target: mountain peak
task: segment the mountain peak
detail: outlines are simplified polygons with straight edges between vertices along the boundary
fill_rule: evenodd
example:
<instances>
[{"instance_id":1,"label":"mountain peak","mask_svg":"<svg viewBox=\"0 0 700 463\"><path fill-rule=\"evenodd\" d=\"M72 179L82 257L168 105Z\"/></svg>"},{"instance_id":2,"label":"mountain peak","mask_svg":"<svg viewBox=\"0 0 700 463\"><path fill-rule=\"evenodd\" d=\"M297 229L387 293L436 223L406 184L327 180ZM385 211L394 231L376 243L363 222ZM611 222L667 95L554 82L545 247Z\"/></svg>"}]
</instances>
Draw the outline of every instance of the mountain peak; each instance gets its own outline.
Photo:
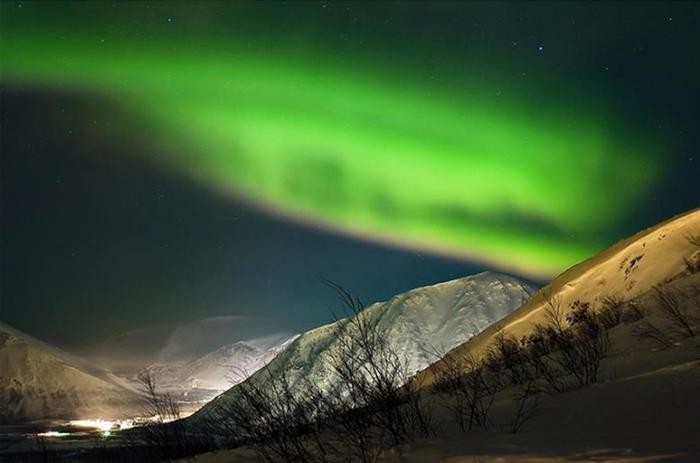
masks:
<instances>
[{"instance_id":1,"label":"mountain peak","mask_svg":"<svg viewBox=\"0 0 700 463\"><path fill-rule=\"evenodd\" d=\"M424 368L439 358L440 354L462 343L518 307L529 298L534 289L529 285L510 276L493 272L482 273L428 286L417 288L395 296L387 301L370 304L363 312L364 316L372 317L386 333L390 347L405 356L408 375ZM331 387L337 379L328 366L341 343L334 328L341 320L308 331L300 336L286 349L271 361L266 370L271 371L284 370L293 385L305 378L322 387ZM217 404L221 400L235 400L236 390L235 386L217 398ZM248 381L262 381L265 375L261 372L251 375ZM213 405L204 407L201 413L206 415Z\"/></svg>"},{"instance_id":2,"label":"mountain peak","mask_svg":"<svg viewBox=\"0 0 700 463\"><path fill-rule=\"evenodd\" d=\"M134 392L123 382L107 371L93 366L89 362L64 352L59 349L37 340L3 324L0 328L0 334L3 340L0 344L0 423L7 421L12 422L52 418L76 418L83 412L115 417L129 409L134 410L142 405Z\"/></svg>"}]
</instances>

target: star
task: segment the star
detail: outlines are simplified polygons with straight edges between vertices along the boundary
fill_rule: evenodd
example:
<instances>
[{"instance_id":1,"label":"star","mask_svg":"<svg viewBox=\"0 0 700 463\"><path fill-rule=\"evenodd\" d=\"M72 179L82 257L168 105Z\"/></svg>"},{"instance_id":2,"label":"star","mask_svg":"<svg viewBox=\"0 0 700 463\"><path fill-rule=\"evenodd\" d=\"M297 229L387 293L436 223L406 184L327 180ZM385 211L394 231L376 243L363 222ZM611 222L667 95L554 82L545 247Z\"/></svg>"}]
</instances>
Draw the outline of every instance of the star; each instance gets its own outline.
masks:
<instances>
[{"instance_id":1,"label":"star","mask_svg":"<svg viewBox=\"0 0 700 463\"><path fill-rule=\"evenodd\" d=\"M543 45L539 45L537 48L538 52L542 52L544 51L544 47Z\"/></svg>"}]
</instances>

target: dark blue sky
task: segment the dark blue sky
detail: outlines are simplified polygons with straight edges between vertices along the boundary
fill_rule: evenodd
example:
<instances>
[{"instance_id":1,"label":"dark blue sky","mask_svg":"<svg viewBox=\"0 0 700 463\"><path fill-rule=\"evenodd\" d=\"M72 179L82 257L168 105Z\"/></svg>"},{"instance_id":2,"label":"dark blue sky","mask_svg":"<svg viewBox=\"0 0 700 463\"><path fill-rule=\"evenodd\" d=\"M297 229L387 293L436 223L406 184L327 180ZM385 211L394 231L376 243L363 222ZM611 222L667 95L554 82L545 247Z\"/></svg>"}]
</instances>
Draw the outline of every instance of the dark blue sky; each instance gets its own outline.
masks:
<instances>
[{"instance_id":1,"label":"dark blue sky","mask_svg":"<svg viewBox=\"0 0 700 463\"><path fill-rule=\"evenodd\" d=\"M340 282L368 301L381 300L415 287L484 271L482 266L404 251L341 236L279 220L244 203L222 197L141 161L158 153L139 154L128 138L115 138L111 135L120 123L114 112L102 111L99 104L70 95L38 90L3 91L2 222L2 321L44 339L64 345L89 343L132 328L231 314L271 318L280 329L298 331L331 320L330 309L338 308L333 295L320 281L321 276Z\"/></svg>"}]
</instances>

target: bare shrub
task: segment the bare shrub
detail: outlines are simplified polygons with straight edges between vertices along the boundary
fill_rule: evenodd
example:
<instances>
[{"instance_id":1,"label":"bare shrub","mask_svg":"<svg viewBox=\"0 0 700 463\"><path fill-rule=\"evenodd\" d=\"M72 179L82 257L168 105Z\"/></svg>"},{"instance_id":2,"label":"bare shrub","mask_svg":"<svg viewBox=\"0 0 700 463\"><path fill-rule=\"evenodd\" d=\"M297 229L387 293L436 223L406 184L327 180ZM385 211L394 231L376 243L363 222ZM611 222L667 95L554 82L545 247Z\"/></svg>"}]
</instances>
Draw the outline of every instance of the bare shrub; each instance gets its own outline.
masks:
<instances>
[{"instance_id":1,"label":"bare shrub","mask_svg":"<svg viewBox=\"0 0 700 463\"><path fill-rule=\"evenodd\" d=\"M486 360L488 366L494 372L499 371L503 373L507 382L512 385L516 385L521 384L528 379L527 364L523 350L517 339L512 335L508 334L501 330L496 335L487 353Z\"/></svg>"},{"instance_id":2,"label":"bare shrub","mask_svg":"<svg viewBox=\"0 0 700 463\"><path fill-rule=\"evenodd\" d=\"M331 356L330 367L340 380L340 387L345 399L344 408L362 410L370 415L375 426L379 428L385 440L385 445L394 446L404 443L417 435L425 435L431 421L427 414L427 408L421 405L422 395L411 396L411 391L404 384L409 375L407 359L394 350L389 343L388 328L380 323L382 317L372 317L365 312L363 303L340 286L327 280L326 284L334 290L342 302L345 318L337 322L335 335L336 344Z\"/></svg>"},{"instance_id":3,"label":"bare shrub","mask_svg":"<svg viewBox=\"0 0 700 463\"><path fill-rule=\"evenodd\" d=\"M440 362L436 363L435 380L430 389L440 397L440 405L444 407L450 414L453 420L463 432L467 429L465 417L468 415L468 406L466 398L462 395L463 389L463 380L465 372L464 367L462 363L455 354L448 354L442 358Z\"/></svg>"},{"instance_id":4,"label":"bare shrub","mask_svg":"<svg viewBox=\"0 0 700 463\"><path fill-rule=\"evenodd\" d=\"M372 463L377 461L382 450L386 435L385 430L378 426L374 415L370 409L352 407L345 393L338 386L333 386L329 392L325 392L320 401L325 404L328 412L326 421L332 437L337 443L340 449L350 461L357 461L363 463Z\"/></svg>"},{"instance_id":5,"label":"bare shrub","mask_svg":"<svg viewBox=\"0 0 700 463\"><path fill-rule=\"evenodd\" d=\"M696 235L688 234L686 237L687 241L695 247L700 249L700 235Z\"/></svg>"},{"instance_id":6,"label":"bare shrub","mask_svg":"<svg viewBox=\"0 0 700 463\"><path fill-rule=\"evenodd\" d=\"M440 363L436 381L433 390L442 396L441 405L449 411L452 418L462 431L471 430L476 426L486 429L490 427L489 413L493 404L498 385L489 385L485 365L477 360L472 356L457 357L448 354Z\"/></svg>"},{"instance_id":7,"label":"bare shrub","mask_svg":"<svg viewBox=\"0 0 700 463\"><path fill-rule=\"evenodd\" d=\"M690 244L695 248L695 252L689 257L684 257L684 261L686 270L690 275L699 271L700 271L700 235L696 235L688 234L686 238L689 244Z\"/></svg>"},{"instance_id":8,"label":"bare shrub","mask_svg":"<svg viewBox=\"0 0 700 463\"><path fill-rule=\"evenodd\" d=\"M622 317L622 321L627 324L635 322L644 318L646 315L643 309L634 301L630 301L623 307Z\"/></svg>"},{"instance_id":9,"label":"bare shrub","mask_svg":"<svg viewBox=\"0 0 700 463\"><path fill-rule=\"evenodd\" d=\"M694 321L687 307L676 293L658 286L654 286L655 299L664 318L669 321L674 334L681 338L694 337L696 334L693 328Z\"/></svg>"},{"instance_id":10,"label":"bare shrub","mask_svg":"<svg viewBox=\"0 0 700 463\"><path fill-rule=\"evenodd\" d=\"M599 320L605 329L610 329L622 323L624 314L624 300L620 297L616 295L609 295L601 298L601 307L597 314Z\"/></svg>"},{"instance_id":11,"label":"bare shrub","mask_svg":"<svg viewBox=\"0 0 700 463\"><path fill-rule=\"evenodd\" d=\"M261 374L238 385L235 391L235 395L217 406L216 415L220 417L229 434L231 447L246 444L251 446L262 460L268 462L286 461L295 462L307 462L324 461L327 453L320 436L320 403L315 399L319 396L313 384L305 384L302 388L294 389L286 371L282 370L274 370L264 367Z\"/></svg>"},{"instance_id":12,"label":"bare shrub","mask_svg":"<svg viewBox=\"0 0 700 463\"><path fill-rule=\"evenodd\" d=\"M382 449L404 443L416 437L434 434L434 422L430 407L415 383L403 384L408 377L406 360L391 348L386 328L380 324L377 318L368 316L361 301L338 285L325 282L335 290L344 305L345 317L337 321L334 346L327 365L332 373L332 380L322 388L304 379L296 379L294 383L286 371L266 367L259 373L235 387L233 396L221 401L215 414L222 417L231 446L251 445L263 461L324 462L333 456L368 463L376 461Z\"/></svg>"},{"instance_id":13,"label":"bare shrub","mask_svg":"<svg viewBox=\"0 0 700 463\"><path fill-rule=\"evenodd\" d=\"M654 299L657 305L661 319L668 323L669 328L665 330L647 320L642 321L632 330L635 337L649 341L658 348L665 349L673 346L675 342L681 339L695 337L697 333L695 326L697 319L691 312L691 306L696 305L692 300L692 296L682 296L666 288L657 285L653 288L654 294Z\"/></svg>"},{"instance_id":14,"label":"bare shrub","mask_svg":"<svg viewBox=\"0 0 700 463\"><path fill-rule=\"evenodd\" d=\"M142 373L138 377L141 387L141 391L146 401L142 414L152 419L146 425L136 428L136 432L152 461L173 460L179 458L192 456L202 451L211 449L212 443L204 440L201 436L196 436L187 433L185 426L180 419L180 407L170 394L158 392L154 378L148 373Z\"/></svg>"},{"instance_id":15,"label":"bare shrub","mask_svg":"<svg viewBox=\"0 0 700 463\"><path fill-rule=\"evenodd\" d=\"M563 392L571 388L566 378L566 373L559 367L559 363L556 357L560 354L554 350L554 345L550 340L548 334L548 328L538 323L531 334L523 338L522 343L525 350L528 363L532 369L534 377L544 381L544 383L541 387L548 393Z\"/></svg>"},{"instance_id":16,"label":"bare shrub","mask_svg":"<svg viewBox=\"0 0 700 463\"><path fill-rule=\"evenodd\" d=\"M583 386L598 381L598 373L601 361L606 357L610 349L610 340L607 331L592 312L589 304L576 301L572 304L572 311L565 317L561 309L559 300L550 300L546 309L545 314L548 323L543 328L548 343L556 353L550 357L563 371L574 377L578 386Z\"/></svg>"},{"instance_id":17,"label":"bare shrub","mask_svg":"<svg viewBox=\"0 0 700 463\"><path fill-rule=\"evenodd\" d=\"M531 389L535 387L541 392L561 392L597 382L601 361L608 355L610 348L610 340L607 330L622 321L622 302L616 298L606 298L602 315L594 313L589 303L580 301L574 301L569 312L565 314L561 307L561 298L551 296L544 307L545 323L535 325L533 332L525 336L518 343L513 336L501 331L495 336L486 356L486 367L497 377L503 378L499 387L504 388L509 385L522 389L526 384Z\"/></svg>"},{"instance_id":18,"label":"bare shrub","mask_svg":"<svg viewBox=\"0 0 700 463\"><path fill-rule=\"evenodd\" d=\"M570 303L570 312L564 317L570 326L586 322L591 315L591 308L590 303L577 300Z\"/></svg>"},{"instance_id":19,"label":"bare shrub","mask_svg":"<svg viewBox=\"0 0 700 463\"><path fill-rule=\"evenodd\" d=\"M138 374L138 380L141 386L141 391L145 396L147 401L143 411L144 415L153 417L155 422L160 424L171 421L176 420L180 418L180 407L170 394L166 393L159 393L154 379L150 373L146 372Z\"/></svg>"},{"instance_id":20,"label":"bare shrub","mask_svg":"<svg viewBox=\"0 0 700 463\"><path fill-rule=\"evenodd\" d=\"M530 382L519 386L515 389L515 411L509 425L510 432L514 434L520 430L524 424L531 420L537 413L539 405L540 390L534 382Z\"/></svg>"},{"instance_id":21,"label":"bare shrub","mask_svg":"<svg viewBox=\"0 0 700 463\"><path fill-rule=\"evenodd\" d=\"M407 397L404 406L406 410L405 414L408 426L414 436L423 438L435 436L437 425L433 412L434 408L433 403L429 395L425 394L422 382L418 382L414 376L402 389L402 393Z\"/></svg>"},{"instance_id":22,"label":"bare shrub","mask_svg":"<svg viewBox=\"0 0 700 463\"><path fill-rule=\"evenodd\" d=\"M649 341L658 348L663 349L670 348L673 344L673 339L666 333L647 320L643 320L633 328L632 333L636 338Z\"/></svg>"}]
</instances>

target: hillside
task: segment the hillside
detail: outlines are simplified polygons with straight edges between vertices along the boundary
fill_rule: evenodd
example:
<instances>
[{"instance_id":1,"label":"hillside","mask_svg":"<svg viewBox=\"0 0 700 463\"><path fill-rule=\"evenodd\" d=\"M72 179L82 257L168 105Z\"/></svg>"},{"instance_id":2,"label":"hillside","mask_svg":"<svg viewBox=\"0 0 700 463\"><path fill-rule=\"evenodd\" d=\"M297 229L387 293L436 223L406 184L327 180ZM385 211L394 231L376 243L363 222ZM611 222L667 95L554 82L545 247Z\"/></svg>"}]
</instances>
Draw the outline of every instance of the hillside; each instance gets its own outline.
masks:
<instances>
[{"instance_id":1,"label":"hillside","mask_svg":"<svg viewBox=\"0 0 700 463\"><path fill-rule=\"evenodd\" d=\"M255 339L247 341L241 341L225 345L192 361L181 363L154 364L141 371L151 374L156 383L161 390L169 392L185 392L192 389L207 390L219 393L228 389L233 385L243 380L267 364L289 345L298 336L280 335L269 339Z\"/></svg>"},{"instance_id":2,"label":"hillside","mask_svg":"<svg viewBox=\"0 0 700 463\"><path fill-rule=\"evenodd\" d=\"M682 275L688 265L700 265L700 248L692 237L700 237L700 209L696 209L649 228L604 250L591 258L574 266L557 277L549 284L538 291L522 306L465 343L455 348L450 354L457 359L466 356L482 357L492 343L496 334L502 331L518 339L531 333L535 324L544 322L546 309L550 301L556 301L565 313L571 310L571 304L577 301L590 303L594 309L599 309L606 297L618 298L624 301L628 301L648 291L655 286ZM435 371L441 369L441 363L437 362L418 375L420 382L426 385L432 384Z\"/></svg>"},{"instance_id":3,"label":"hillside","mask_svg":"<svg viewBox=\"0 0 700 463\"><path fill-rule=\"evenodd\" d=\"M372 461L388 463L420 463L428 461L459 463L602 461L627 462L695 462L700 460L697 419L700 412L700 293L700 211L696 210L662 223L616 245L564 273L517 310L458 347L418 375L417 385L425 386L419 394L436 424L429 433L409 435L400 445L382 442L387 426L374 423L378 434L360 434L371 442L343 447L338 453L311 461L347 461L346 453L358 448L371 449ZM243 447L199 456L195 462L255 461L259 447ZM319 433L324 442L345 441L343 425L324 426ZM552 324L551 307L561 308L561 329ZM537 324L545 328L540 338L527 337ZM360 413L357 423L370 423Z\"/></svg>"},{"instance_id":4,"label":"hillside","mask_svg":"<svg viewBox=\"0 0 700 463\"><path fill-rule=\"evenodd\" d=\"M32 420L88 418L117 418L134 411L140 406L139 397L127 384L107 371L4 325L0 324L0 397L0 423L13 423Z\"/></svg>"},{"instance_id":5,"label":"hillside","mask_svg":"<svg viewBox=\"0 0 700 463\"><path fill-rule=\"evenodd\" d=\"M389 301L372 304L363 312L363 316L371 317L386 330L389 346L406 359L408 375L418 371L438 359L442 353L463 342L478 333L485 327L498 320L522 304L533 291L531 287L510 276L488 272L413 290L396 296ZM335 336L338 321L309 331L303 334L269 364L267 368L251 377L248 381L260 381L267 372L285 371L292 387L303 379L308 380L324 389L336 384L337 378L329 365L334 354L339 348L339 340ZM204 416L224 401L235 400L236 387L234 387L203 408L196 416Z\"/></svg>"}]
</instances>

